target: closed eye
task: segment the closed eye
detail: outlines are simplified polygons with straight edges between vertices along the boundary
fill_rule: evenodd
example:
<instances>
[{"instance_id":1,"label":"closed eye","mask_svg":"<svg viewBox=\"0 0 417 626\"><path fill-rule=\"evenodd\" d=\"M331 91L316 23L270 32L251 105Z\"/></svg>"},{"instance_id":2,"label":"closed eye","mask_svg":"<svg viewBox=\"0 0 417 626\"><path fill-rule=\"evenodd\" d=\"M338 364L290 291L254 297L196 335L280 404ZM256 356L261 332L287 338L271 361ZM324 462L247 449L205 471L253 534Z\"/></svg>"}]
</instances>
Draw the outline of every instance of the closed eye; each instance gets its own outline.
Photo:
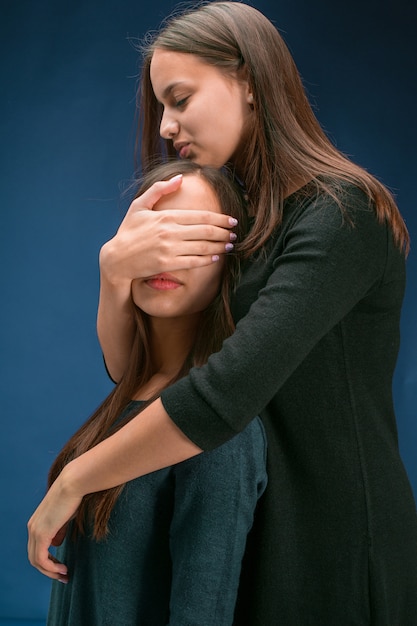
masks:
<instances>
[{"instance_id":1,"label":"closed eye","mask_svg":"<svg viewBox=\"0 0 417 626\"><path fill-rule=\"evenodd\" d=\"M181 99L175 102L175 107L178 108L182 108L186 103L188 99L188 95L187 97Z\"/></svg>"}]
</instances>

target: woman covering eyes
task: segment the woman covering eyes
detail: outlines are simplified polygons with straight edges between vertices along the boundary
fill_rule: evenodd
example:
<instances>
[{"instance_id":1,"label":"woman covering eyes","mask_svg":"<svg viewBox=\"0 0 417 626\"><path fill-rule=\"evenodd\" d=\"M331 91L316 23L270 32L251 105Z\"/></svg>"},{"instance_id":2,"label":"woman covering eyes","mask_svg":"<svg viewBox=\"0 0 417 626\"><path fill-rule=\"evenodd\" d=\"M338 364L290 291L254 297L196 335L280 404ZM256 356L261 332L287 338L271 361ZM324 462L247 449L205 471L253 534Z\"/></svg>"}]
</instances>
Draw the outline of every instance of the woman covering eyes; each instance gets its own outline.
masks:
<instances>
[{"instance_id":1,"label":"woman covering eyes","mask_svg":"<svg viewBox=\"0 0 417 626\"><path fill-rule=\"evenodd\" d=\"M169 468L155 472L124 485L85 497L56 558L68 565L68 575L54 582L47 625L99 626L110 625L183 626L187 624L206 626L227 626L232 624L242 558L256 503L266 484L264 429L258 417L238 436L216 449ZM163 388L185 375L192 366L200 367L233 331L234 326L229 307L229 294L237 275L238 265L237 256L222 257L219 263L136 279L132 283L132 312L136 321L136 336L128 366L119 384L88 421L67 443L51 469L50 481L54 480L66 464L119 429L158 396ZM243 224L242 201L238 190L217 170L186 162L177 162L157 168L146 177L141 187L141 194L156 181L182 174L182 183L178 190L161 198L153 207L162 218L177 206L186 212L196 205L218 214L225 209Z\"/></svg>"},{"instance_id":2,"label":"woman covering eyes","mask_svg":"<svg viewBox=\"0 0 417 626\"><path fill-rule=\"evenodd\" d=\"M56 579L67 572L65 565L48 560L49 544L61 541L68 519L76 512L83 497L220 446L244 430L256 414L261 416L268 437L268 485L256 514L243 565L234 624L245 626L357 626L414 626L417 622L417 520L414 498L399 453L392 397L392 378L399 348L399 322L405 282L405 257L409 243L407 230L392 195L377 179L345 157L331 143L312 112L293 59L276 27L257 10L240 2L208 2L174 16L145 44L139 98L141 159L144 170L171 157L230 170L247 194L248 233L238 241L245 262L230 306L237 329L208 361L171 385L118 432L69 463L58 476L29 523L29 558L46 575ZM164 221L152 209L156 201L179 186L176 180L155 185L135 201L114 238L103 246L100 256L101 278L98 331L109 373L120 381L127 370L135 335L135 320L129 305L133 281L164 272L216 265L235 242L229 217L196 206L194 211L172 211Z\"/></svg>"}]
</instances>

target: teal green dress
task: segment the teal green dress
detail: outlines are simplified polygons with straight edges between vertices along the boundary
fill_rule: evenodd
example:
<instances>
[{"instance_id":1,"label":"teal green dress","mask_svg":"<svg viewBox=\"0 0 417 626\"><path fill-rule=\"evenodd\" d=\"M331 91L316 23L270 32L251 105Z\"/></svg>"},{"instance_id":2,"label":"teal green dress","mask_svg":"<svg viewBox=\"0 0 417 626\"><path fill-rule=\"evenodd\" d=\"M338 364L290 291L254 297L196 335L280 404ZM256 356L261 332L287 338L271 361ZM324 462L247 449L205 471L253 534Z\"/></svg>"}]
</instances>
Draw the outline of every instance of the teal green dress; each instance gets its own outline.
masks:
<instances>
[{"instance_id":1,"label":"teal green dress","mask_svg":"<svg viewBox=\"0 0 417 626\"><path fill-rule=\"evenodd\" d=\"M232 626L241 565L248 533L253 523L254 510L266 484L266 441L263 427L259 418L255 418L242 433L221 447L169 468L152 473L128 483L111 514L109 536L98 543L91 538L91 531L73 541L70 528L63 545L58 550L57 557L69 567L69 584L53 581L47 625L54 626Z\"/></svg>"}]
</instances>

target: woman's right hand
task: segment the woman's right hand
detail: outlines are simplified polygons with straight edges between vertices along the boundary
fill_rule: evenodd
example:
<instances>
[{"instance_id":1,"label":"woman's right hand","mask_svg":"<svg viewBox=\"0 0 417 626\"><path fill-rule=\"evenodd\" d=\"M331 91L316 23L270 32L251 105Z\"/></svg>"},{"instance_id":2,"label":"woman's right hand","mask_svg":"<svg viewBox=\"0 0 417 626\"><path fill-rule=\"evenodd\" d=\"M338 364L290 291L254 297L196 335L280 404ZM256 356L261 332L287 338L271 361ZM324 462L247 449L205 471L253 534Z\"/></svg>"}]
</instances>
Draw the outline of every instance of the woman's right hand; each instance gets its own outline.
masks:
<instances>
[{"instance_id":1,"label":"woman's right hand","mask_svg":"<svg viewBox=\"0 0 417 626\"><path fill-rule=\"evenodd\" d=\"M100 254L100 296L97 321L97 331L107 368L112 378L118 382L126 368L131 349L135 328L131 304L131 283L133 279L151 276L159 273L204 266L214 262L225 252L225 245L232 240L231 230L236 223L229 216L211 211L187 210L151 210L161 197L177 190L181 186L182 176L177 176L167 181L157 182L143 194L132 202L115 236L102 247Z\"/></svg>"},{"instance_id":2,"label":"woman's right hand","mask_svg":"<svg viewBox=\"0 0 417 626\"><path fill-rule=\"evenodd\" d=\"M131 281L136 278L142 278L167 271L195 268L210 264L221 254L225 253L225 245L231 241L230 234L234 224L228 216L211 211L183 210L153 211L152 209L161 197L175 191L180 187L182 180L181 174L169 180L157 182L147 191L132 202L115 236L103 246L100 255L100 268L107 281L116 285Z\"/></svg>"}]
</instances>

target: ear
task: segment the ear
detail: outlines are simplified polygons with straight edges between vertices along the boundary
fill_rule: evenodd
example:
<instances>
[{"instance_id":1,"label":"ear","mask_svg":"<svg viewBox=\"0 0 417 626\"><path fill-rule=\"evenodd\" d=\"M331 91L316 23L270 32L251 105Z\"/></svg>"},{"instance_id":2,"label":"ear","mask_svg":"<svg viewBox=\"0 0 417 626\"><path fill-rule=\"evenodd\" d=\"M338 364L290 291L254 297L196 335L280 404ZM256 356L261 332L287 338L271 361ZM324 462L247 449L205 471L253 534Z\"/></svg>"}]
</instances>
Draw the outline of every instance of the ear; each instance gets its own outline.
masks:
<instances>
[{"instance_id":1,"label":"ear","mask_svg":"<svg viewBox=\"0 0 417 626\"><path fill-rule=\"evenodd\" d=\"M244 65L238 69L236 73L236 76L238 80L242 85L245 91L245 97L248 104L252 106L254 102L254 96L253 98L252 88L249 81L249 77L246 65Z\"/></svg>"},{"instance_id":2,"label":"ear","mask_svg":"<svg viewBox=\"0 0 417 626\"><path fill-rule=\"evenodd\" d=\"M252 108L254 103L254 98L252 88L247 78L245 78L245 93L246 101Z\"/></svg>"}]
</instances>

